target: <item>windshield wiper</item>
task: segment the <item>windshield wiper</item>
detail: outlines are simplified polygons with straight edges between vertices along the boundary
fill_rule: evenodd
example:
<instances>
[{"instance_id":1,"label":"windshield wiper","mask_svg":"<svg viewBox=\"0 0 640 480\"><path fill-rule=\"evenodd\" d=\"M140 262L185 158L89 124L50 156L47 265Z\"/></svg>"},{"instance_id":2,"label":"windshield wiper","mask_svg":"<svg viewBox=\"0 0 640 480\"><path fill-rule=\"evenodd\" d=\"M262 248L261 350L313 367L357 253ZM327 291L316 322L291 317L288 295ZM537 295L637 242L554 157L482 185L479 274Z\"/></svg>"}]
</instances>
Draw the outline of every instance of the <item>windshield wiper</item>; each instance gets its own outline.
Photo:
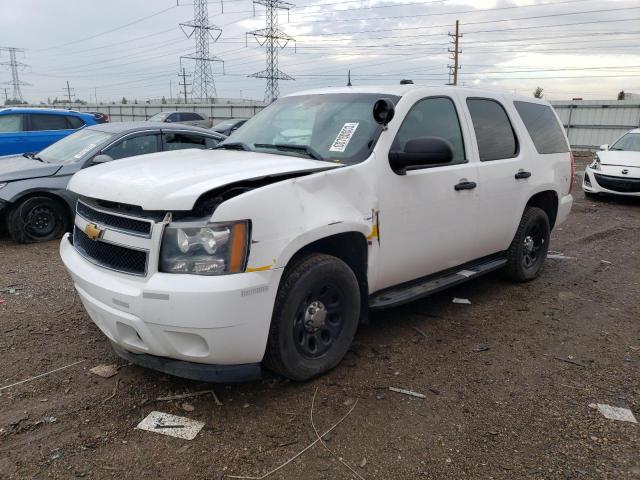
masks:
<instances>
[{"instance_id":1,"label":"windshield wiper","mask_svg":"<svg viewBox=\"0 0 640 480\"><path fill-rule=\"evenodd\" d=\"M278 150L289 150L301 152L305 153L309 157L313 159L318 160L324 161L325 159L312 147L308 145L284 144L255 144L255 148L272 148Z\"/></svg>"},{"instance_id":2,"label":"windshield wiper","mask_svg":"<svg viewBox=\"0 0 640 480\"><path fill-rule=\"evenodd\" d=\"M252 151L252 150L249 145L243 142L230 142L228 143L224 143L220 144L213 148L214 149L226 149L233 150Z\"/></svg>"},{"instance_id":3,"label":"windshield wiper","mask_svg":"<svg viewBox=\"0 0 640 480\"><path fill-rule=\"evenodd\" d=\"M29 153L23 153L22 156L26 158L31 159L42 162L42 163L46 163L43 159L36 154L32 152L27 152Z\"/></svg>"}]
</instances>

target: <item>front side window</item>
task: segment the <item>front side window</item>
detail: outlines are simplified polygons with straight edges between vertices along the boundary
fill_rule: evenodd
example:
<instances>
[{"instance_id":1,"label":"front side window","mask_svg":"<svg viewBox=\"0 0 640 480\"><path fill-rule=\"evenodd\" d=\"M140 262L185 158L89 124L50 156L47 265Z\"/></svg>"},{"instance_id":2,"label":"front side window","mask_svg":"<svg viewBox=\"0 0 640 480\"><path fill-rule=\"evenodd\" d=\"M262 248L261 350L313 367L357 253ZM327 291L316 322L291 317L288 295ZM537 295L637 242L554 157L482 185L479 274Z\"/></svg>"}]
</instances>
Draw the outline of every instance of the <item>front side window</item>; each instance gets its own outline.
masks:
<instances>
[{"instance_id":1,"label":"front side window","mask_svg":"<svg viewBox=\"0 0 640 480\"><path fill-rule=\"evenodd\" d=\"M43 131L64 130L69 129L65 115L41 114L32 114L30 117L30 131Z\"/></svg>"},{"instance_id":2,"label":"front side window","mask_svg":"<svg viewBox=\"0 0 640 480\"><path fill-rule=\"evenodd\" d=\"M203 149L208 148L205 136L192 133L170 133L163 133L164 149L166 151L194 148Z\"/></svg>"},{"instance_id":3,"label":"front side window","mask_svg":"<svg viewBox=\"0 0 640 480\"><path fill-rule=\"evenodd\" d=\"M19 114L8 114L4 115L0 115L0 133L18 132L23 131L23 126L24 116Z\"/></svg>"},{"instance_id":4,"label":"front side window","mask_svg":"<svg viewBox=\"0 0 640 480\"><path fill-rule=\"evenodd\" d=\"M132 137L128 137L122 140L113 146L103 152L115 160L145 154L154 153L158 151L158 143L156 134L148 134Z\"/></svg>"},{"instance_id":5,"label":"front side window","mask_svg":"<svg viewBox=\"0 0 640 480\"><path fill-rule=\"evenodd\" d=\"M68 164L73 163L82 159L90 152L105 144L113 135L105 132L89 129L83 129L65 137L39 152L37 156L47 163Z\"/></svg>"},{"instance_id":6,"label":"front side window","mask_svg":"<svg viewBox=\"0 0 640 480\"><path fill-rule=\"evenodd\" d=\"M640 133L627 133L610 147L610 150L633 151L640 152Z\"/></svg>"},{"instance_id":7,"label":"front side window","mask_svg":"<svg viewBox=\"0 0 640 480\"><path fill-rule=\"evenodd\" d=\"M494 100L490 99L468 98L467 105L472 119L481 161L487 161L512 158L518 155L518 143L512 126L506 112L500 103Z\"/></svg>"},{"instance_id":8,"label":"front side window","mask_svg":"<svg viewBox=\"0 0 640 480\"><path fill-rule=\"evenodd\" d=\"M167 116L165 121L170 122L177 122L181 121L181 114L177 113L173 113Z\"/></svg>"},{"instance_id":9,"label":"front side window","mask_svg":"<svg viewBox=\"0 0 640 480\"><path fill-rule=\"evenodd\" d=\"M561 127L557 119L550 106L530 102L518 101L514 101L514 105L524 124L531 138L538 153L541 154L564 153L569 152L569 147L565 138Z\"/></svg>"},{"instance_id":10,"label":"front side window","mask_svg":"<svg viewBox=\"0 0 640 480\"><path fill-rule=\"evenodd\" d=\"M404 120L393 143L392 150L403 150L408 141L420 137L439 137L448 141L453 146L453 160L446 165L466 163L464 144L460 123L454 103L450 98L442 97L436 97L419 100L411 109Z\"/></svg>"},{"instance_id":11,"label":"front side window","mask_svg":"<svg viewBox=\"0 0 640 480\"><path fill-rule=\"evenodd\" d=\"M372 112L376 101L385 97L396 103L399 97L385 94L350 93L338 93L283 97L262 110L231 137L218 147L229 148L236 144L254 151L340 162L351 164L362 162L369 156L382 130L382 126L375 122Z\"/></svg>"}]
</instances>

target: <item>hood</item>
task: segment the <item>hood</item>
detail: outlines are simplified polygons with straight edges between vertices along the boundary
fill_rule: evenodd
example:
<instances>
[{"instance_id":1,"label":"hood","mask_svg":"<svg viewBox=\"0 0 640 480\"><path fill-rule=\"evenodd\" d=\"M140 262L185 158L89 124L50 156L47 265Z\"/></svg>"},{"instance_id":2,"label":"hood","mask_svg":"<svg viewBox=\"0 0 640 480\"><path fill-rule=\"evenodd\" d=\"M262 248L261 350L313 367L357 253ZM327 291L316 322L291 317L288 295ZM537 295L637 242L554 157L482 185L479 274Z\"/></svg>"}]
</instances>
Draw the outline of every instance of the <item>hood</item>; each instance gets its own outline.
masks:
<instances>
[{"instance_id":1,"label":"hood","mask_svg":"<svg viewBox=\"0 0 640 480\"><path fill-rule=\"evenodd\" d=\"M635 167L640 167L640 152L608 150L609 151L600 151L596 152L602 165L624 166Z\"/></svg>"},{"instance_id":2,"label":"hood","mask_svg":"<svg viewBox=\"0 0 640 480\"><path fill-rule=\"evenodd\" d=\"M51 176L57 173L62 165L44 163L18 155L13 156L8 156L0 157L0 182L19 180Z\"/></svg>"},{"instance_id":3,"label":"hood","mask_svg":"<svg viewBox=\"0 0 640 480\"><path fill-rule=\"evenodd\" d=\"M268 176L329 169L339 167L338 164L295 157L252 152L225 150L203 150L191 149L145 155L111 162L80 171L72 177L67 189L81 195L93 198L139 206L146 210L191 210L200 196L210 190L243 180L256 179Z\"/></svg>"}]
</instances>

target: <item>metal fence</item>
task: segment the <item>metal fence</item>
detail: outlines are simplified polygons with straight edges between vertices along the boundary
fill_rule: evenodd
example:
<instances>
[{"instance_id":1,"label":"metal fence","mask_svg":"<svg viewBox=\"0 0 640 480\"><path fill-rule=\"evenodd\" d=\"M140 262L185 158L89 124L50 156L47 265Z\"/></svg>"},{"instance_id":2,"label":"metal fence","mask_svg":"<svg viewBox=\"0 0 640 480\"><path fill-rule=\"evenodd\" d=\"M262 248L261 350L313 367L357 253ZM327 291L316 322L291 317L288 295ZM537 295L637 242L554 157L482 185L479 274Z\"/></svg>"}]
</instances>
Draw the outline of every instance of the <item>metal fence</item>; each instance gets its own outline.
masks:
<instances>
[{"instance_id":1,"label":"metal fence","mask_svg":"<svg viewBox=\"0 0 640 480\"><path fill-rule=\"evenodd\" d=\"M610 144L623 134L629 130L640 127L640 100L636 98L631 100L611 101L592 100L552 101L551 103L558 114L565 127L572 149L595 150L602 144Z\"/></svg>"},{"instance_id":2,"label":"metal fence","mask_svg":"<svg viewBox=\"0 0 640 480\"><path fill-rule=\"evenodd\" d=\"M221 121L232 118L250 118L263 109L265 105L247 103L235 104L220 103L215 104L128 104L96 104L72 105L70 109L82 112L93 112L97 111L108 114L112 122L126 121L143 121L158 113L165 111L186 111L198 113L212 120L214 125ZM31 107L69 109L67 105L32 105Z\"/></svg>"}]
</instances>

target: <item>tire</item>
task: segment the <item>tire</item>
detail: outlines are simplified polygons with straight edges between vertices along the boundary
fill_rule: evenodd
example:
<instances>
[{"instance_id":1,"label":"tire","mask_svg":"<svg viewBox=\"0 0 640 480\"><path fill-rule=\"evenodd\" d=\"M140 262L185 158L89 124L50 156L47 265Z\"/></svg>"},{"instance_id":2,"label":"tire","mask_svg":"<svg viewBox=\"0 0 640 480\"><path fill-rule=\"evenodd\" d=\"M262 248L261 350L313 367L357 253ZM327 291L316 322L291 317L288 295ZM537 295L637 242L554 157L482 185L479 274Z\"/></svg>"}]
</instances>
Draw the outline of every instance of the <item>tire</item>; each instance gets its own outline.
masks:
<instances>
[{"instance_id":1,"label":"tire","mask_svg":"<svg viewBox=\"0 0 640 480\"><path fill-rule=\"evenodd\" d=\"M346 263L335 257L324 254L311 254L300 258L285 272L276 297L264 362L268 368L292 380L303 381L316 377L334 368L342 359L349 349L357 330L360 314L360 291L356 276Z\"/></svg>"},{"instance_id":2,"label":"tire","mask_svg":"<svg viewBox=\"0 0 640 480\"><path fill-rule=\"evenodd\" d=\"M514 238L507 252L507 258L508 262L505 268L506 275L512 280L520 282L530 281L538 277L546 257L549 245L550 231L549 219L544 210L536 207L527 207L524 213Z\"/></svg>"},{"instance_id":3,"label":"tire","mask_svg":"<svg viewBox=\"0 0 640 480\"><path fill-rule=\"evenodd\" d=\"M48 241L60 238L67 229L68 223L68 217L67 210L62 203L49 197L37 196L20 201L10 210L7 216L7 228L12 239L18 243L30 243Z\"/></svg>"}]
</instances>

